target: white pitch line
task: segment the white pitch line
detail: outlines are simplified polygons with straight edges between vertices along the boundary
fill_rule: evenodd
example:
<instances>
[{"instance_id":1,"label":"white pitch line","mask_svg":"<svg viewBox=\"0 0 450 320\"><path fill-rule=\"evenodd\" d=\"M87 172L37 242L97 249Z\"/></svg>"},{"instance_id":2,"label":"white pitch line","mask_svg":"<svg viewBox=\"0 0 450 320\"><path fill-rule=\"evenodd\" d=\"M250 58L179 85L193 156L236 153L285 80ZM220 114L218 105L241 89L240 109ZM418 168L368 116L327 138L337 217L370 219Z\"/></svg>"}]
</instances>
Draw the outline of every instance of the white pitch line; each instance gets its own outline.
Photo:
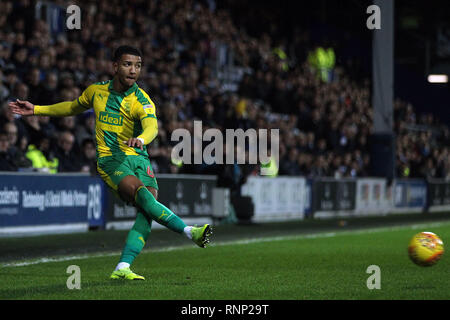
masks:
<instances>
[{"instance_id":1,"label":"white pitch line","mask_svg":"<svg viewBox=\"0 0 450 320\"><path fill-rule=\"evenodd\" d=\"M244 245L254 243L259 243L290 240L305 239L330 238L333 237L347 235L353 235L391 231L410 229L418 229L438 227L450 225L450 221L442 221L440 222L424 223L386 227L379 227L356 230L329 232L323 232L308 234L285 236L263 237L219 242L211 243L210 246L213 247L235 245ZM74 255L70 256L53 257L49 257L6 263L0 265L2 267L18 267L46 263L88 259L93 258L113 256L117 256L122 253L118 251L116 252L109 252L93 254ZM152 252L164 252L189 249L196 249L191 245L185 245L181 246L173 246L156 249L144 249L141 253Z\"/></svg>"}]
</instances>

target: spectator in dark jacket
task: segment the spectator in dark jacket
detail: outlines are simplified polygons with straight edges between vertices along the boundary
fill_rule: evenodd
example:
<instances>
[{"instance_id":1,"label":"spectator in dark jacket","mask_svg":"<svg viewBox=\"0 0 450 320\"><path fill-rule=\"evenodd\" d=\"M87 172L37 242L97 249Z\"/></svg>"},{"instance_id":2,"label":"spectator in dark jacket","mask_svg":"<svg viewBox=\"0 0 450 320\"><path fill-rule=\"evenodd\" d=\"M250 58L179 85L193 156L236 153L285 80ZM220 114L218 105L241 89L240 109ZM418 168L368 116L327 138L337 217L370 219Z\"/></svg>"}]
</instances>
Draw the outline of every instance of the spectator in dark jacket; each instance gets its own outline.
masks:
<instances>
[{"instance_id":1,"label":"spectator in dark jacket","mask_svg":"<svg viewBox=\"0 0 450 320\"><path fill-rule=\"evenodd\" d=\"M78 172L81 170L81 166L80 159L74 151L74 147L75 139L74 135L68 131L65 131L59 136L57 149L56 156L59 160L58 172Z\"/></svg>"},{"instance_id":2,"label":"spectator in dark jacket","mask_svg":"<svg viewBox=\"0 0 450 320\"><path fill-rule=\"evenodd\" d=\"M90 139L91 138L87 138L82 141L81 148L82 153L81 160L81 171L84 172L90 173L91 175L95 175L96 173L96 148L94 140Z\"/></svg>"},{"instance_id":3,"label":"spectator in dark jacket","mask_svg":"<svg viewBox=\"0 0 450 320\"><path fill-rule=\"evenodd\" d=\"M13 156L10 151L10 145L7 133L3 131L0 131L0 171L17 171L17 167L15 163L15 160Z\"/></svg>"}]
</instances>

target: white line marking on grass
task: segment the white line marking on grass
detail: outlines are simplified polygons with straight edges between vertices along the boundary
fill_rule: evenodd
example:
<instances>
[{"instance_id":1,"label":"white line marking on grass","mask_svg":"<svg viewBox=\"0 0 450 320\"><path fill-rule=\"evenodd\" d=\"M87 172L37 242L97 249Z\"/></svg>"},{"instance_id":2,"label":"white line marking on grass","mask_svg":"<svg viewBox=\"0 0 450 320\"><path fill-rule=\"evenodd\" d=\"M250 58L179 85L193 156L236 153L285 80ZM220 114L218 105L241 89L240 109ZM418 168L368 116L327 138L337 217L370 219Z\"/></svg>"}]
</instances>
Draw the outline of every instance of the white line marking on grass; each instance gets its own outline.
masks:
<instances>
[{"instance_id":1,"label":"white line marking on grass","mask_svg":"<svg viewBox=\"0 0 450 320\"><path fill-rule=\"evenodd\" d=\"M210 246L215 247L233 245L244 245L254 243L259 243L290 240L307 239L329 238L338 236L363 234L410 229L414 230L419 229L438 227L450 225L450 221L440 221L442 222L422 223L407 225L403 225L387 227L379 227L355 230L347 230L332 232L322 232L307 234L284 236L260 237L211 243ZM88 259L92 258L118 256L122 253L118 251L116 252L110 252L78 255L54 257L47 257L30 260L26 260L1 264L0 267L18 267L46 263ZM173 246L163 248L153 249L151 248L142 250L142 253L169 252L177 250L196 249L196 247L191 245Z\"/></svg>"}]
</instances>

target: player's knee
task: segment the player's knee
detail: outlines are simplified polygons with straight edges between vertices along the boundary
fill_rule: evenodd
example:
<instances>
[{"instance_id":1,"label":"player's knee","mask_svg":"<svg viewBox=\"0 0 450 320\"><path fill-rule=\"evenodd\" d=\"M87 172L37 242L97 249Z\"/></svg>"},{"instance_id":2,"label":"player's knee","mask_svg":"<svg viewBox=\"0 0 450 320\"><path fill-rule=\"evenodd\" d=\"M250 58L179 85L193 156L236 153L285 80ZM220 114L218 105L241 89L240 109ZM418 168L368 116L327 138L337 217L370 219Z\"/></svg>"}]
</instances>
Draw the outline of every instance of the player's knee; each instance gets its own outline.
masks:
<instances>
[{"instance_id":1,"label":"player's knee","mask_svg":"<svg viewBox=\"0 0 450 320\"><path fill-rule=\"evenodd\" d=\"M143 186L143 183L137 178L133 176L127 176L120 182L118 188L119 194L123 200L129 203L134 203L135 195L139 188L139 187Z\"/></svg>"}]
</instances>

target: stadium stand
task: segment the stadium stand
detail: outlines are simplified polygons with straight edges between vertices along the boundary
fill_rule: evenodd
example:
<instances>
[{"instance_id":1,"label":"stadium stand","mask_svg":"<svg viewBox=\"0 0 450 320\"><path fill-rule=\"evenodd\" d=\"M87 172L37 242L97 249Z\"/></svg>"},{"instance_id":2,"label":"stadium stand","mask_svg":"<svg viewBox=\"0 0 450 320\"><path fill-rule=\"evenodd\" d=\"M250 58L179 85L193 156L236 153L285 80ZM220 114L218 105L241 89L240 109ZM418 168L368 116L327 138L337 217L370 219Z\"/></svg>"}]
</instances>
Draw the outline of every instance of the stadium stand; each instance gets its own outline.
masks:
<instances>
[{"instance_id":1,"label":"stadium stand","mask_svg":"<svg viewBox=\"0 0 450 320\"><path fill-rule=\"evenodd\" d=\"M34 165L27 155L34 149L40 149L50 163L54 158L59 160L57 172L94 171L90 151L94 120L90 112L74 118L52 119L41 117L16 118L8 111L7 102L13 99L29 100L37 104L51 104L59 101L76 99L89 84L113 78L110 62L113 49L122 44L138 46L143 53L144 66L139 83L150 95L157 106L159 136L149 147L154 170L158 173L216 173L224 185L242 184L246 176L257 173L257 167L248 165L223 167L201 165L189 166L172 163L170 157L173 144L169 139L173 130L182 127L192 130L192 120L202 120L204 130L212 127L220 129L279 128L281 141L279 175L302 176L362 177L370 175L368 142L372 127L371 85L369 80L356 77L351 69L339 64L338 53L326 43L319 49L310 42L308 32L296 29L290 42L273 36L265 31L248 33L233 20L231 11L215 8L215 1L131 1L132 5L124 5L118 0L85 1L80 3L84 15L82 31L62 33L53 32L47 23L34 17L34 2L5 0L0 3L0 80L1 171L45 170ZM450 129L431 114L417 114L410 103L397 99L395 103L395 118L397 173L398 177L419 177L450 178ZM67 6L69 1L56 1L58 5ZM326 65L326 74L321 67L320 60Z\"/></svg>"}]
</instances>

